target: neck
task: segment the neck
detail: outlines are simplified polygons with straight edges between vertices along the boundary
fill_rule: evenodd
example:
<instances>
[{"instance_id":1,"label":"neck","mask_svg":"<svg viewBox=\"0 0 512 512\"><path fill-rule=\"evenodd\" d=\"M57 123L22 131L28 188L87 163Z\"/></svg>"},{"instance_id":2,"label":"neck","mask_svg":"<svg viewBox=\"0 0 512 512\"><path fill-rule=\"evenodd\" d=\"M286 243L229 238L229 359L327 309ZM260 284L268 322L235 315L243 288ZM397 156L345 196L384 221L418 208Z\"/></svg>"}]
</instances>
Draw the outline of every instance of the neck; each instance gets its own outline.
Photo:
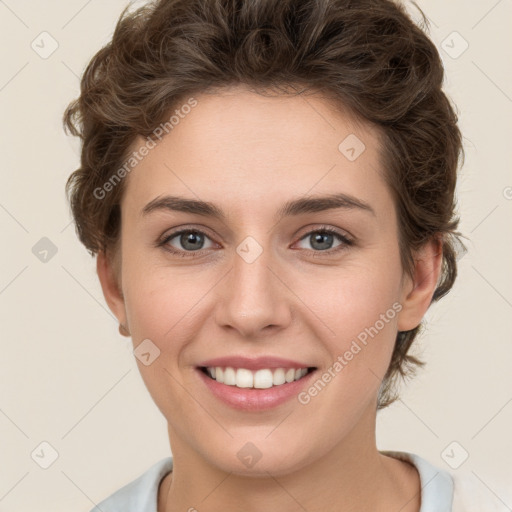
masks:
<instances>
[{"instance_id":1,"label":"neck","mask_svg":"<svg viewBox=\"0 0 512 512\"><path fill-rule=\"evenodd\" d=\"M169 428L173 450L173 472L167 476L160 488L158 512L173 512L196 509L205 512L217 510L245 510L249 512L260 512L270 510L279 510L283 512L295 512L299 509L344 512L360 510L418 512L420 508L420 482L418 473L412 465L384 455L377 450L375 442L375 411L368 411L367 418L362 420L344 440L334 447L326 446L325 453L311 455L307 464L286 474L267 473L263 476L249 476L223 471L211 464L178 437L175 431Z\"/></svg>"}]
</instances>

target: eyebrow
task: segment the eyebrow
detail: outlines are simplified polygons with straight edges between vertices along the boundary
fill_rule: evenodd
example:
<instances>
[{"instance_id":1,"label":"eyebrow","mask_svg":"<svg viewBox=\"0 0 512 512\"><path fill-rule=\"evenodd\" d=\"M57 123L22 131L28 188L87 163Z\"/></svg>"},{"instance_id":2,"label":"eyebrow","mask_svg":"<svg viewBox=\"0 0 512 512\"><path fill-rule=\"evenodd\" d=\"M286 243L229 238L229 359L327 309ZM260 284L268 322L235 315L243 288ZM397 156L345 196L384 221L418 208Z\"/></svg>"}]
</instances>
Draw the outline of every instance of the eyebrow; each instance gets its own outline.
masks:
<instances>
[{"instance_id":1,"label":"eyebrow","mask_svg":"<svg viewBox=\"0 0 512 512\"><path fill-rule=\"evenodd\" d=\"M303 214L320 212L333 209L356 210L367 212L376 217L375 211L369 204L351 195L343 193L337 193L323 196L313 196L295 199L286 202L276 213L275 218L279 220L287 216L297 216ZM185 198L177 196L166 195L157 197L148 203L141 211L141 216L146 216L152 212L159 211L175 211L189 213L203 216L216 218L222 221L226 221L227 217L220 207L210 202L200 200Z\"/></svg>"}]
</instances>

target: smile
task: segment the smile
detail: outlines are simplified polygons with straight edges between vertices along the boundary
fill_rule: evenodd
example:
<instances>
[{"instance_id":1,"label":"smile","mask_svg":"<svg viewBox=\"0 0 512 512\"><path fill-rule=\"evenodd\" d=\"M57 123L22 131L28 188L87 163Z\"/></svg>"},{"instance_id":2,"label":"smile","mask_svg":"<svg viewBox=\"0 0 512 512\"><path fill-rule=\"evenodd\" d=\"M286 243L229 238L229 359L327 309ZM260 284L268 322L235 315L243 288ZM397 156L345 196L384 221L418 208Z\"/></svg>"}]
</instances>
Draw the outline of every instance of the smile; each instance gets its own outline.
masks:
<instances>
[{"instance_id":1,"label":"smile","mask_svg":"<svg viewBox=\"0 0 512 512\"><path fill-rule=\"evenodd\" d=\"M287 368L283 367L275 368L266 368L262 367L251 370L242 367L236 368L232 366L209 366L196 366L196 374L204 385L204 389L209 396L232 408L247 412L260 412L274 408L296 399L301 391L306 388L313 377L317 372L315 367Z\"/></svg>"},{"instance_id":2,"label":"smile","mask_svg":"<svg viewBox=\"0 0 512 512\"><path fill-rule=\"evenodd\" d=\"M216 367L201 367L201 370L212 379L219 383L240 388L266 389L279 386L296 381L301 379L315 368L265 368L254 371L244 368L222 367L218 366Z\"/></svg>"}]
</instances>

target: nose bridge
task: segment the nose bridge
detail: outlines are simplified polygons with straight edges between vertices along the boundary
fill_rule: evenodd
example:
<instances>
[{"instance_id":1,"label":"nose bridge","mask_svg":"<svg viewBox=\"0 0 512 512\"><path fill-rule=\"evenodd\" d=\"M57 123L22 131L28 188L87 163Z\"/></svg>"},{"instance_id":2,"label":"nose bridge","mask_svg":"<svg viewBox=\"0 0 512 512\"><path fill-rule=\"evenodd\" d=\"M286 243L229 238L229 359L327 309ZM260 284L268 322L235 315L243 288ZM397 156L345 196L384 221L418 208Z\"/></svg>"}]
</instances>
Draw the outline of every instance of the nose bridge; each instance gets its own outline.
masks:
<instances>
[{"instance_id":1,"label":"nose bridge","mask_svg":"<svg viewBox=\"0 0 512 512\"><path fill-rule=\"evenodd\" d=\"M230 325L238 330L245 336L254 335L267 326L282 327L289 321L290 317L284 286L275 275L277 264L268 245L264 248L255 238L248 236L237 247L233 259L233 267L228 279L223 288L218 307L217 320L221 326Z\"/></svg>"}]
</instances>

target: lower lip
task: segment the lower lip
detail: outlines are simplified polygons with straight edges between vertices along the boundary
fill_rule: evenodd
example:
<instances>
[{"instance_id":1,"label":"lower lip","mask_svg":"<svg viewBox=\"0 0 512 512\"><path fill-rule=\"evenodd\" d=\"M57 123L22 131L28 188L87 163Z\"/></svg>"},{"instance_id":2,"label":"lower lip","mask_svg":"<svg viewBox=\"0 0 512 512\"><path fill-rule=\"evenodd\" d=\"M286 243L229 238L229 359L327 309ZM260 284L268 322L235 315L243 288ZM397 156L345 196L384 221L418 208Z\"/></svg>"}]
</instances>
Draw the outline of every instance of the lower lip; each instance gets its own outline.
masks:
<instances>
[{"instance_id":1,"label":"lower lip","mask_svg":"<svg viewBox=\"0 0 512 512\"><path fill-rule=\"evenodd\" d=\"M219 399L228 405L235 408L247 411L260 411L279 406L294 397L296 397L316 372L316 370L311 371L299 380L264 389L244 388L228 385L220 383L206 375L201 369L197 368L196 370L202 380L211 392Z\"/></svg>"}]
</instances>

